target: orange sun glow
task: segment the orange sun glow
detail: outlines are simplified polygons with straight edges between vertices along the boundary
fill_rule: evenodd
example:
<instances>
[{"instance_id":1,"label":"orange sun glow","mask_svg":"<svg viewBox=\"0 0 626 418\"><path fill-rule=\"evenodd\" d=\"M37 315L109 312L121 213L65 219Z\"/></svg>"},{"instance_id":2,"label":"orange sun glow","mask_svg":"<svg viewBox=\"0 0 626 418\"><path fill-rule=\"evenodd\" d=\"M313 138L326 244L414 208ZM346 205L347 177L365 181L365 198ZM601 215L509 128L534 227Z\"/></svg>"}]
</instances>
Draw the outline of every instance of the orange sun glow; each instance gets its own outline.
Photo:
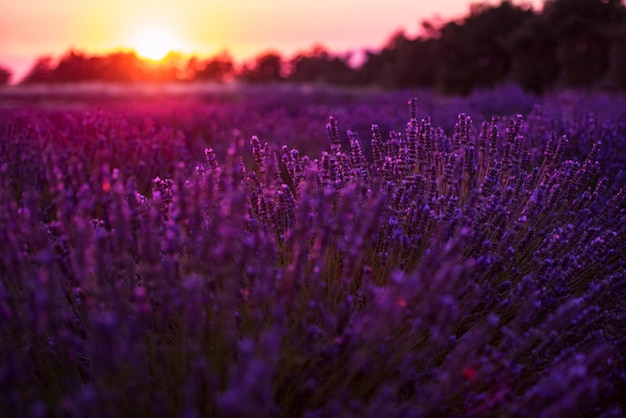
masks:
<instances>
[{"instance_id":1,"label":"orange sun glow","mask_svg":"<svg viewBox=\"0 0 626 418\"><path fill-rule=\"evenodd\" d=\"M133 40L131 45L141 57L156 61L162 60L170 52L180 47L178 40L171 33L164 29L158 28L146 29L137 33Z\"/></svg>"}]
</instances>

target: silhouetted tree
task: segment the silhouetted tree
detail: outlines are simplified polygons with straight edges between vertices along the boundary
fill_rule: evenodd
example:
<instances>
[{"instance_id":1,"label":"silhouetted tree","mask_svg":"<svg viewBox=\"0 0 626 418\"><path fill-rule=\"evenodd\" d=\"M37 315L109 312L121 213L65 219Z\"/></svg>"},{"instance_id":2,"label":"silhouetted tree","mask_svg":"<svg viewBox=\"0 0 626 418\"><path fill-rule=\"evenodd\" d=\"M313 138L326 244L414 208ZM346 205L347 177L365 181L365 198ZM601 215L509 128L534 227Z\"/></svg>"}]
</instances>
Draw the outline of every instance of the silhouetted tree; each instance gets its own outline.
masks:
<instances>
[{"instance_id":1,"label":"silhouetted tree","mask_svg":"<svg viewBox=\"0 0 626 418\"><path fill-rule=\"evenodd\" d=\"M185 74L180 54L175 53L171 53L158 63L147 61L139 57L134 51L128 52L121 51L113 53L105 57L105 64L103 70L103 78L105 81L128 82L136 82L140 81L155 82L172 81Z\"/></svg>"},{"instance_id":2,"label":"silhouetted tree","mask_svg":"<svg viewBox=\"0 0 626 418\"><path fill-rule=\"evenodd\" d=\"M172 52L159 62L150 62L138 57L134 51L119 51L101 56L89 56L81 52L71 50L60 58L56 66L52 62L52 58L48 57L39 58L32 69L22 83L35 83L39 82L54 83L101 81L118 82L135 82L139 81L160 82L181 79L185 79L185 61L181 54Z\"/></svg>"},{"instance_id":3,"label":"silhouetted tree","mask_svg":"<svg viewBox=\"0 0 626 418\"><path fill-rule=\"evenodd\" d=\"M552 87L588 87L606 77L610 66L611 28L626 20L626 11L620 1L612 0L547 0L542 12L517 30L510 38L510 46L514 57L513 78L525 89L541 92Z\"/></svg>"},{"instance_id":4,"label":"silhouetted tree","mask_svg":"<svg viewBox=\"0 0 626 418\"><path fill-rule=\"evenodd\" d=\"M364 85L376 84L389 87L393 87L393 81L395 78L393 71L392 57L394 54L392 50L386 48L378 53L371 51L366 51L366 57L364 61L358 69L356 78L358 83Z\"/></svg>"},{"instance_id":5,"label":"silhouetted tree","mask_svg":"<svg viewBox=\"0 0 626 418\"><path fill-rule=\"evenodd\" d=\"M558 42L558 33L545 22L541 17L537 16L528 21L514 32L509 39L509 49L512 55L511 77L522 89L540 94L551 88L557 81L559 74L559 67L556 57Z\"/></svg>"},{"instance_id":6,"label":"silhouetted tree","mask_svg":"<svg viewBox=\"0 0 626 418\"><path fill-rule=\"evenodd\" d=\"M298 54L288 62L289 72L288 80L296 82L315 82L335 84L349 84L354 83L354 69L351 68L348 63L349 56L342 57L333 55L324 47L320 45L316 45L309 51Z\"/></svg>"},{"instance_id":7,"label":"silhouetted tree","mask_svg":"<svg viewBox=\"0 0 626 418\"><path fill-rule=\"evenodd\" d=\"M376 84L384 87L395 88L414 86L429 86L433 84L434 68L430 50L427 45L432 43L421 39L412 40L408 39L403 31L394 33L380 53L368 51L364 62L358 70L358 81L362 84Z\"/></svg>"},{"instance_id":8,"label":"silhouetted tree","mask_svg":"<svg viewBox=\"0 0 626 418\"><path fill-rule=\"evenodd\" d=\"M596 24L600 23L605 24L618 23L624 20L626 13L622 0L545 0L544 7L542 14L545 19L562 30L571 26L572 21L577 21L580 23L587 24L591 23Z\"/></svg>"},{"instance_id":9,"label":"silhouetted tree","mask_svg":"<svg viewBox=\"0 0 626 418\"><path fill-rule=\"evenodd\" d=\"M602 30L591 27L587 27L583 29L576 29L574 33L561 39L558 46L557 53L557 60L561 69L560 78L561 84L567 87L571 86L576 87L589 87L596 81L600 80L606 73L608 69L609 49L609 42Z\"/></svg>"},{"instance_id":10,"label":"silhouetted tree","mask_svg":"<svg viewBox=\"0 0 626 418\"><path fill-rule=\"evenodd\" d=\"M175 51L171 51L163 58L157 62L149 61L145 61L147 69L152 81L182 81L188 79L187 68L188 64L188 60L182 53Z\"/></svg>"},{"instance_id":11,"label":"silhouetted tree","mask_svg":"<svg viewBox=\"0 0 626 418\"><path fill-rule=\"evenodd\" d=\"M506 42L511 33L533 15L532 10L526 7L516 6L509 1L505 1L497 6L491 6L484 4L475 4L471 6L469 16L458 22L453 21L446 24L440 29L440 35L437 45L437 58L439 65L437 72L436 83L440 90L447 93L456 93L467 94L475 87L491 87L505 79L511 67L511 55L507 48Z\"/></svg>"},{"instance_id":12,"label":"silhouetted tree","mask_svg":"<svg viewBox=\"0 0 626 418\"><path fill-rule=\"evenodd\" d=\"M615 87L626 90L626 23L624 23L619 26L614 26L608 30L609 36L609 67L607 71L607 80L606 80L610 87Z\"/></svg>"},{"instance_id":13,"label":"silhouetted tree","mask_svg":"<svg viewBox=\"0 0 626 418\"><path fill-rule=\"evenodd\" d=\"M525 89L540 93L555 87L587 87L609 78L617 85L623 85L626 81L620 81L626 64L624 40L617 28L626 21L624 6L620 0L548 0L543 11L535 13L528 5L515 5L509 0L495 6L484 3L473 4L468 15L461 19L444 22L423 22L424 36L409 40L403 32L396 33L380 52L368 52L365 62L358 70L358 81L364 84L375 83L386 87L435 86L444 93L465 94L478 87L490 87L508 80L515 80Z\"/></svg>"},{"instance_id":14,"label":"silhouetted tree","mask_svg":"<svg viewBox=\"0 0 626 418\"><path fill-rule=\"evenodd\" d=\"M234 65L231 57L226 51L202 63L198 63L194 79L199 80L224 82L232 78L234 74Z\"/></svg>"},{"instance_id":15,"label":"silhouetted tree","mask_svg":"<svg viewBox=\"0 0 626 418\"><path fill-rule=\"evenodd\" d=\"M50 82L52 73L54 69L53 64L53 58L49 56L44 56L38 58L21 83L24 84L41 83Z\"/></svg>"},{"instance_id":16,"label":"silhouetted tree","mask_svg":"<svg viewBox=\"0 0 626 418\"><path fill-rule=\"evenodd\" d=\"M9 84L9 82L12 76L12 72L7 68L0 66L0 86L1 86Z\"/></svg>"},{"instance_id":17,"label":"silhouetted tree","mask_svg":"<svg viewBox=\"0 0 626 418\"><path fill-rule=\"evenodd\" d=\"M604 76L609 67L609 43L607 30L610 26L623 22L626 17L626 11L620 1L610 0L548 0L545 4L542 17L558 31L559 44L557 50L557 59L560 69L560 84L564 86L589 86Z\"/></svg>"},{"instance_id":18,"label":"silhouetted tree","mask_svg":"<svg viewBox=\"0 0 626 418\"><path fill-rule=\"evenodd\" d=\"M54 82L70 82L93 81L101 79L104 61L99 57L89 57L83 53L71 50L61 58L58 64L51 74Z\"/></svg>"},{"instance_id":19,"label":"silhouetted tree","mask_svg":"<svg viewBox=\"0 0 626 418\"><path fill-rule=\"evenodd\" d=\"M412 40L404 38L395 38L395 48L394 73L395 87L429 87L435 84L438 63L437 60L437 40L430 38L419 38Z\"/></svg>"},{"instance_id":20,"label":"silhouetted tree","mask_svg":"<svg viewBox=\"0 0 626 418\"><path fill-rule=\"evenodd\" d=\"M145 62L138 57L135 52L119 51L110 54L105 57L105 62L102 75L102 79L105 81L122 82L129 82L142 81L146 79Z\"/></svg>"},{"instance_id":21,"label":"silhouetted tree","mask_svg":"<svg viewBox=\"0 0 626 418\"><path fill-rule=\"evenodd\" d=\"M283 64L281 56L277 53L273 52L266 52L256 57L252 66L244 65L239 78L245 81L260 83L261 82L271 82L283 80L282 69L283 71Z\"/></svg>"}]
</instances>

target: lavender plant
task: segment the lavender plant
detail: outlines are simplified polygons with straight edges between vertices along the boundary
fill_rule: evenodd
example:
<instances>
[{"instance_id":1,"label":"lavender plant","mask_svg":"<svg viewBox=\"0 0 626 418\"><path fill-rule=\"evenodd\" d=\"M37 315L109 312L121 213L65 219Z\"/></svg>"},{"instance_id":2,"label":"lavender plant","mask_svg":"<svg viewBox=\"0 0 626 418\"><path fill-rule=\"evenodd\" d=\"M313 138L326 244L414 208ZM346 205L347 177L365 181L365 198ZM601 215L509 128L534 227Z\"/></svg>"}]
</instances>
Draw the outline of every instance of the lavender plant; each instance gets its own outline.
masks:
<instances>
[{"instance_id":1,"label":"lavender plant","mask_svg":"<svg viewBox=\"0 0 626 418\"><path fill-rule=\"evenodd\" d=\"M25 117L4 125L0 166L0 402L4 413L14 417L269 416L302 417L349 416L423 417L557 416L623 416L626 363L624 335L626 196L618 178L610 180L597 160L624 145L620 122L602 122L607 130L585 130L584 140L560 129L537 109L525 123L523 116L496 117L477 125L464 113L448 133L419 112L417 100L410 100L408 123L387 135L375 124L367 142L354 130L342 135L337 118L328 119L328 147L314 158L288 145L276 148L253 135L248 146L238 133L222 152L209 148L200 156L193 155L182 133L101 113L49 124Z\"/></svg>"}]
</instances>

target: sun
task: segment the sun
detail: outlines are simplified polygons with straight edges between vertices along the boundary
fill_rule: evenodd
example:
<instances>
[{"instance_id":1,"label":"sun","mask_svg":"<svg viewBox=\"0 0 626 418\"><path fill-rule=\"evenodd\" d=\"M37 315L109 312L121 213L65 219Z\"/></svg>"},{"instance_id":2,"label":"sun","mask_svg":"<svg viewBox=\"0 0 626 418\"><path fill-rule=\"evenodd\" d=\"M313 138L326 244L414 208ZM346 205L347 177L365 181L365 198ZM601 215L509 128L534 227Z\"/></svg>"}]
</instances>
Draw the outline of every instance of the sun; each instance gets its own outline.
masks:
<instances>
[{"instance_id":1,"label":"sun","mask_svg":"<svg viewBox=\"0 0 626 418\"><path fill-rule=\"evenodd\" d=\"M134 38L131 45L141 57L156 61L162 60L168 53L176 49L180 46L178 41L174 35L164 29L158 28L154 28L152 29L145 29L137 33Z\"/></svg>"}]
</instances>

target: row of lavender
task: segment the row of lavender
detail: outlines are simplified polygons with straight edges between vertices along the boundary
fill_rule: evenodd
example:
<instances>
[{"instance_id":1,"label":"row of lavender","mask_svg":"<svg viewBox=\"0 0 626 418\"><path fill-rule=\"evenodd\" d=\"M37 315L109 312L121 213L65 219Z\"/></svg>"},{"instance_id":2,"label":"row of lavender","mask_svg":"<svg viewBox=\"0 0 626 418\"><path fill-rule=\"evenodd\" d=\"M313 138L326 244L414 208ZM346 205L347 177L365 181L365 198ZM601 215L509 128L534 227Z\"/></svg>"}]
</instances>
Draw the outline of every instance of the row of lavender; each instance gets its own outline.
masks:
<instances>
[{"instance_id":1,"label":"row of lavender","mask_svg":"<svg viewBox=\"0 0 626 418\"><path fill-rule=\"evenodd\" d=\"M315 158L291 146L274 147L253 136L247 145L238 134L221 152L210 148L199 156L192 141L182 133L117 111L16 114L3 120L0 159L0 389L1 409L10 416L120 417L125 416L389 416L622 416L626 408L619 396L626 388L625 336L626 199L620 167L624 157L624 124L589 116L554 118L536 108L529 117L493 118L477 126L463 113L449 133L419 115L415 101L411 101L408 124L387 136L374 124L367 142L350 130L344 138L334 117L326 125L330 145ZM193 117L179 109L180 120Z\"/></svg>"}]
</instances>

